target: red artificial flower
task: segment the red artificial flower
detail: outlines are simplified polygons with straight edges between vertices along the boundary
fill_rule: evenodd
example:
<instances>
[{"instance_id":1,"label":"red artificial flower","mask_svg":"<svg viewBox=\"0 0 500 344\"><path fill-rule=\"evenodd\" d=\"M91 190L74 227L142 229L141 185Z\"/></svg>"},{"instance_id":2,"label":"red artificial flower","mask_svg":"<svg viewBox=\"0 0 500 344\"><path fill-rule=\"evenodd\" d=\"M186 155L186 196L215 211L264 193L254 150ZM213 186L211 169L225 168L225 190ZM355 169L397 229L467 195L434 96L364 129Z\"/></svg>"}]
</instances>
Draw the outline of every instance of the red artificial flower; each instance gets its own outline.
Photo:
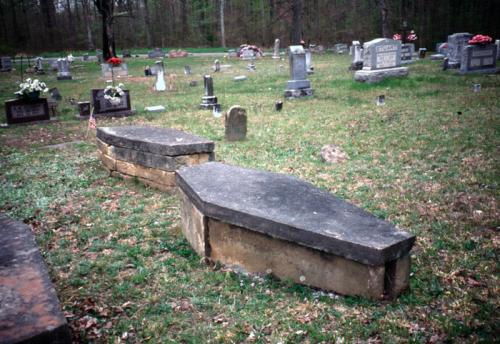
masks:
<instances>
[{"instance_id":1,"label":"red artificial flower","mask_svg":"<svg viewBox=\"0 0 500 344\"><path fill-rule=\"evenodd\" d=\"M397 33L393 35L393 40L401 40L402 37L401 34Z\"/></svg>"},{"instance_id":2,"label":"red artificial flower","mask_svg":"<svg viewBox=\"0 0 500 344\"><path fill-rule=\"evenodd\" d=\"M418 38L414 31L412 30L411 30L407 37L407 40L410 41L414 41L418 39Z\"/></svg>"},{"instance_id":3,"label":"red artificial flower","mask_svg":"<svg viewBox=\"0 0 500 344\"><path fill-rule=\"evenodd\" d=\"M484 35L478 34L480 35L475 35L472 39L467 42L470 44L487 44L492 42L493 40L490 36Z\"/></svg>"},{"instance_id":4,"label":"red artificial flower","mask_svg":"<svg viewBox=\"0 0 500 344\"><path fill-rule=\"evenodd\" d=\"M112 66L119 66L122 62L123 61L119 58L117 57L113 57L109 59L108 58L107 63L114 65Z\"/></svg>"}]
</instances>

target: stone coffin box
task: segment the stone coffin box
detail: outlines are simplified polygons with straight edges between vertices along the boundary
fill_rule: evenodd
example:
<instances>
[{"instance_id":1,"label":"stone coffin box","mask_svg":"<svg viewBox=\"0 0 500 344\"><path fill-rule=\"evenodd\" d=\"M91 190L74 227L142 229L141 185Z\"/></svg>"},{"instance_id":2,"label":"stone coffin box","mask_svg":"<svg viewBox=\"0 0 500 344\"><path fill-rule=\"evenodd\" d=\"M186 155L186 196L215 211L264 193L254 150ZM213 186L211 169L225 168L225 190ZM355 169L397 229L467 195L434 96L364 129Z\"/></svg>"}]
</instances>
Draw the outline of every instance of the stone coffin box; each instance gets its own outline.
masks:
<instances>
[{"instance_id":1,"label":"stone coffin box","mask_svg":"<svg viewBox=\"0 0 500 344\"><path fill-rule=\"evenodd\" d=\"M97 139L100 157L103 165L112 175L127 179L136 178L145 184L164 191L173 191L175 187L175 171L182 166L189 166L203 163L214 159L214 142L176 129L141 126L124 126L122 127L102 127L97 129Z\"/></svg>"},{"instance_id":2,"label":"stone coffin box","mask_svg":"<svg viewBox=\"0 0 500 344\"><path fill-rule=\"evenodd\" d=\"M112 67L112 65L107 63L103 63L102 65L101 63L101 71L102 77L107 79L111 79L114 74L114 77L127 77L128 75L128 67L126 63L122 63L118 66L114 67Z\"/></svg>"},{"instance_id":3,"label":"stone coffin box","mask_svg":"<svg viewBox=\"0 0 500 344\"><path fill-rule=\"evenodd\" d=\"M14 100L9 100L5 102L7 124L15 124L46 120L50 120L50 115L49 110L48 103L46 98L30 99L31 100L21 98Z\"/></svg>"},{"instance_id":4,"label":"stone coffin box","mask_svg":"<svg viewBox=\"0 0 500 344\"><path fill-rule=\"evenodd\" d=\"M461 56L460 73L474 73L472 72L481 73L496 73L497 69L496 66L496 62L497 50L498 48L496 44L488 44L486 45L468 45L464 47Z\"/></svg>"},{"instance_id":5,"label":"stone coffin box","mask_svg":"<svg viewBox=\"0 0 500 344\"><path fill-rule=\"evenodd\" d=\"M135 112L131 107L130 95L128 90L124 90L125 94L121 99L121 102L118 104L112 104L109 100L105 99L104 94L104 89L92 89L91 94L92 104L94 108L94 115L97 117L101 116L116 117L121 117L133 115Z\"/></svg>"},{"instance_id":6,"label":"stone coffin box","mask_svg":"<svg viewBox=\"0 0 500 344\"><path fill-rule=\"evenodd\" d=\"M330 194L296 178L291 176L209 162L201 165L180 168L177 172L176 179L181 199L182 230L189 243L200 256L231 266L237 266L251 273L270 273L280 278L347 295L359 295L375 299L396 296L409 286L410 252L415 240L414 236Z\"/></svg>"}]
</instances>

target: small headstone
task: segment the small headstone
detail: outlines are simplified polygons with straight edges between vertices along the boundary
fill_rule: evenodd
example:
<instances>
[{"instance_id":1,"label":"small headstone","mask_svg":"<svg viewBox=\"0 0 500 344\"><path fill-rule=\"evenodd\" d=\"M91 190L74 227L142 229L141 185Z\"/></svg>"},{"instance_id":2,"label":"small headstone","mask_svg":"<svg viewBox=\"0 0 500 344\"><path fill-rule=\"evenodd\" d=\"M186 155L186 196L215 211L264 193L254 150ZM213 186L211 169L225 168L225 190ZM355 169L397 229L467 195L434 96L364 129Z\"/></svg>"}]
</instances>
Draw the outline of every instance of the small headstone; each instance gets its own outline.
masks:
<instances>
[{"instance_id":1,"label":"small headstone","mask_svg":"<svg viewBox=\"0 0 500 344\"><path fill-rule=\"evenodd\" d=\"M446 42L441 42L436 44L436 53L446 55L448 52L448 43Z\"/></svg>"},{"instance_id":2,"label":"small headstone","mask_svg":"<svg viewBox=\"0 0 500 344\"><path fill-rule=\"evenodd\" d=\"M347 154L342 151L339 147L333 144L329 144L322 147L321 152L321 157L324 162L333 163L340 163L344 161L348 158Z\"/></svg>"},{"instance_id":3,"label":"small headstone","mask_svg":"<svg viewBox=\"0 0 500 344\"><path fill-rule=\"evenodd\" d=\"M91 92L92 105L94 108L94 115L98 116L113 117L120 117L133 115L135 112L131 107L130 95L128 90L124 90L125 95L120 98L120 103L116 104L112 104L109 100L104 97L104 89L93 89Z\"/></svg>"},{"instance_id":4,"label":"small headstone","mask_svg":"<svg viewBox=\"0 0 500 344\"><path fill-rule=\"evenodd\" d=\"M50 98L58 102L62 100L62 97L57 87L56 87L49 89L49 92Z\"/></svg>"},{"instance_id":5,"label":"small headstone","mask_svg":"<svg viewBox=\"0 0 500 344\"><path fill-rule=\"evenodd\" d=\"M98 63L102 63L104 62L103 53L101 50L97 50L96 52L96 56L98 61Z\"/></svg>"},{"instance_id":6,"label":"small headstone","mask_svg":"<svg viewBox=\"0 0 500 344\"><path fill-rule=\"evenodd\" d=\"M237 76L232 79L235 81L244 81L248 79L247 76L241 75L243 76Z\"/></svg>"},{"instance_id":7,"label":"small headstone","mask_svg":"<svg viewBox=\"0 0 500 344\"><path fill-rule=\"evenodd\" d=\"M202 98L202 102L199 106L203 109L213 109L214 106L218 104L217 101L217 97L214 96L213 82L213 78L209 75L205 75L204 78L204 95Z\"/></svg>"},{"instance_id":8,"label":"small headstone","mask_svg":"<svg viewBox=\"0 0 500 344\"><path fill-rule=\"evenodd\" d=\"M216 119L217 118L221 117L222 113L221 115L221 105L219 104L215 104L213 107L213 115Z\"/></svg>"},{"instance_id":9,"label":"small headstone","mask_svg":"<svg viewBox=\"0 0 500 344\"><path fill-rule=\"evenodd\" d=\"M57 76L57 80L71 80L72 78L69 67L69 62L67 58L61 59L61 58L57 60L58 72Z\"/></svg>"},{"instance_id":10,"label":"small headstone","mask_svg":"<svg viewBox=\"0 0 500 344\"><path fill-rule=\"evenodd\" d=\"M35 69L36 73L42 75L40 74L45 74L42 61L43 61L43 58L41 57L37 57L35 60Z\"/></svg>"},{"instance_id":11,"label":"small headstone","mask_svg":"<svg viewBox=\"0 0 500 344\"><path fill-rule=\"evenodd\" d=\"M144 70L144 74L146 77L151 76L152 76L152 71L150 67L151 66L145 66Z\"/></svg>"},{"instance_id":12,"label":"small headstone","mask_svg":"<svg viewBox=\"0 0 500 344\"><path fill-rule=\"evenodd\" d=\"M289 49L290 77L292 79L287 82L287 87L283 95L287 98L296 98L305 96L309 96L313 95L313 90L311 87L310 81L307 78L307 73L305 51L302 45L298 45L294 46L290 46Z\"/></svg>"},{"instance_id":13,"label":"small headstone","mask_svg":"<svg viewBox=\"0 0 500 344\"><path fill-rule=\"evenodd\" d=\"M312 55L310 50L309 49L305 49L305 54L306 66L307 74L313 74L314 72L314 68L312 65Z\"/></svg>"},{"instance_id":14,"label":"small headstone","mask_svg":"<svg viewBox=\"0 0 500 344\"><path fill-rule=\"evenodd\" d=\"M145 111L148 112L163 112L167 109L165 107L161 105L156 105L158 106L153 106L145 107Z\"/></svg>"},{"instance_id":15,"label":"small headstone","mask_svg":"<svg viewBox=\"0 0 500 344\"><path fill-rule=\"evenodd\" d=\"M192 73L191 67L189 65L185 65L187 66L184 66L184 74L187 75L191 75Z\"/></svg>"},{"instance_id":16,"label":"small headstone","mask_svg":"<svg viewBox=\"0 0 500 344\"><path fill-rule=\"evenodd\" d=\"M469 33L454 33L456 34L449 35L447 43L448 49L447 57L449 58L449 68L455 69L460 67L462 53L464 46L468 45L468 41L474 36Z\"/></svg>"},{"instance_id":17,"label":"small headstone","mask_svg":"<svg viewBox=\"0 0 500 344\"><path fill-rule=\"evenodd\" d=\"M252 63L249 63L247 66L247 70L251 71L255 71L256 70L256 66Z\"/></svg>"},{"instance_id":18,"label":"small headstone","mask_svg":"<svg viewBox=\"0 0 500 344\"><path fill-rule=\"evenodd\" d=\"M480 73L496 73L497 71L496 65L497 49L497 44L490 44L482 45L466 45L463 49L461 55L460 72L462 74L475 72Z\"/></svg>"},{"instance_id":19,"label":"small headstone","mask_svg":"<svg viewBox=\"0 0 500 344\"><path fill-rule=\"evenodd\" d=\"M379 38L363 44L363 69L355 72L354 77L355 81L371 83L375 83L389 77L393 77L408 76L408 67L401 67L401 41L384 38Z\"/></svg>"},{"instance_id":20,"label":"small headstone","mask_svg":"<svg viewBox=\"0 0 500 344\"><path fill-rule=\"evenodd\" d=\"M474 93L479 93L481 90L481 84L473 84L473 87L472 88Z\"/></svg>"},{"instance_id":21,"label":"small headstone","mask_svg":"<svg viewBox=\"0 0 500 344\"><path fill-rule=\"evenodd\" d=\"M156 79L155 83L154 88L157 91L164 91L166 90L166 86L164 74L165 74L163 62L161 61L156 61L155 64L157 73L156 75Z\"/></svg>"},{"instance_id":22,"label":"small headstone","mask_svg":"<svg viewBox=\"0 0 500 344\"><path fill-rule=\"evenodd\" d=\"M89 60L89 54L88 53L84 53L82 57L83 61L85 61L85 62Z\"/></svg>"},{"instance_id":23,"label":"small headstone","mask_svg":"<svg viewBox=\"0 0 500 344\"><path fill-rule=\"evenodd\" d=\"M376 104L377 106L381 106L385 105L385 95L380 95L376 97Z\"/></svg>"},{"instance_id":24,"label":"small headstone","mask_svg":"<svg viewBox=\"0 0 500 344\"><path fill-rule=\"evenodd\" d=\"M78 102L79 117L90 117L91 107L90 101L85 101L81 102Z\"/></svg>"},{"instance_id":25,"label":"small headstone","mask_svg":"<svg viewBox=\"0 0 500 344\"><path fill-rule=\"evenodd\" d=\"M102 63L101 66L101 74L103 78L107 79L111 79L114 77L127 77L128 75L128 68L127 64L122 62L121 64L117 66L113 66L112 64L106 63Z\"/></svg>"},{"instance_id":26,"label":"small headstone","mask_svg":"<svg viewBox=\"0 0 500 344\"><path fill-rule=\"evenodd\" d=\"M214 72L220 72L221 68L221 65L219 60L217 58L214 62L213 68Z\"/></svg>"},{"instance_id":27,"label":"small headstone","mask_svg":"<svg viewBox=\"0 0 500 344\"><path fill-rule=\"evenodd\" d=\"M40 98L31 100L27 100L20 98L22 99L10 100L6 101L5 104L7 123L12 124L24 123L37 121L50 120L50 115L47 100L46 98Z\"/></svg>"},{"instance_id":28,"label":"small headstone","mask_svg":"<svg viewBox=\"0 0 500 344\"><path fill-rule=\"evenodd\" d=\"M3 72L8 72L12 70L12 59L9 57L3 56L5 57L0 57L0 71Z\"/></svg>"},{"instance_id":29,"label":"small headstone","mask_svg":"<svg viewBox=\"0 0 500 344\"><path fill-rule=\"evenodd\" d=\"M240 141L245 140L247 131L247 119L246 110L239 106L232 106L226 114L225 117L225 139L228 141Z\"/></svg>"},{"instance_id":30,"label":"small headstone","mask_svg":"<svg viewBox=\"0 0 500 344\"><path fill-rule=\"evenodd\" d=\"M363 50L359 41L353 41L351 46L352 50L352 54L353 58L351 63L350 70L361 70L363 66Z\"/></svg>"},{"instance_id":31,"label":"small headstone","mask_svg":"<svg viewBox=\"0 0 500 344\"><path fill-rule=\"evenodd\" d=\"M189 86L192 87L196 87L198 85L198 81L196 80L192 80L189 82Z\"/></svg>"},{"instance_id":32,"label":"small headstone","mask_svg":"<svg viewBox=\"0 0 500 344\"><path fill-rule=\"evenodd\" d=\"M427 50L426 48L419 48L419 59L425 59Z\"/></svg>"},{"instance_id":33,"label":"small headstone","mask_svg":"<svg viewBox=\"0 0 500 344\"><path fill-rule=\"evenodd\" d=\"M279 59L280 57L279 53L280 43L280 39L276 38L274 44L273 54L272 58L275 59Z\"/></svg>"},{"instance_id":34,"label":"small headstone","mask_svg":"<svg viewBox=\"0 0 500 344\"><path fill-rule=\"evenodd\" d=\"M122 52L123 58L131 58L132 56L130 50L123 50Z\"/></svg>"},{"instance_id":35,"label":"small headstone","mask_svg":"<svg viewBox=\"0 0 500 344\"><path fill-rule=\"evenodd\" d=\"M256 54L254 50L250 49L243 49L241 53L241 59L246 60L252 60L256 58Z\"/></svg>"},{"instance_id":36,"label":"small headstone","mask_svg":"<svg viewBox=\"0 0 500 344\"><path fill-rule=\"evenodd\" d=\"M334 52L338 54L347 54L349 50L347 44L344 43L334 44Z\"/></svg>"},{"instance_id":37,"label":"small headstone","mask_svg":"<svg viewBox=\"0 0 500 344\"><path fill-rule=\"evenodd\" d=\"M413 60L413 56L415 48L414 44L412 43L406 43L401 45L401 63L404 64L414 62Z\"/></svg>"},{"instance_id":38,"label":"small headstone","mask_svg":"<svg viewBox=\"0 0 500 344\"><path fill-rule=\"evenodd\" d=\"M276 101L275 104L275 110L279 112L280 111L282 110L283 106L283 101Z\"/></svg>"},{"instance_id":39,"label":"small headstone","mask_svg":"<svg viewBox=\"0 0 500 344\"><path fill-rule=\"evenodd\" d=\"M160 48L156 48L152 51L148 52L148 58L161 58L165 57L165 54Z\"/></svg>"},{"instance_id":40,"label":"small headstone","mask_svg":"<svg viewBox=\"0 0 500 344\"><path fill-rule=\"evenodd\" d=\"M432 54L430 57L431 60L443 60L446 56L442 54Z\"/></svg>"}]
</instances>

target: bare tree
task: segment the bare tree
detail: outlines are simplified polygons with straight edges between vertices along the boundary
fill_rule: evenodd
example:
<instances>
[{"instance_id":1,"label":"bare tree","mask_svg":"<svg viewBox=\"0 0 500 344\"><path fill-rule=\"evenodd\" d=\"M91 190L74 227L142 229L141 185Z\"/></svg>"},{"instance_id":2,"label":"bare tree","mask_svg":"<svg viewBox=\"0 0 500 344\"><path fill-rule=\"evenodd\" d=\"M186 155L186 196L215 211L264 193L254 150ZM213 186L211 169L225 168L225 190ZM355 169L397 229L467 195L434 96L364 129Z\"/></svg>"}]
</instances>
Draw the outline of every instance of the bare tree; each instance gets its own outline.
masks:
<instances>
[{"instance_id":1,"label":"bare tree","mask_svg":"<svg viewBox=\"0 0 500 344\"><path fill-rule=\"evenodd\" d=\"M299 43L302 39L302 7L303 5L302 0L293 0L292 7L292 43L295 44L299 44Z\"/></svg>"},{"instance_id":2,"label":"bare tree","mask_svg":"<svg viewBox=\"0 0 500 344\"><path fill-rule=\"evenodd\" d=\"M390 38L389 24L388 20L389 12L386 0L376 0L377 3L379 7L381 15L382 35L385 38Z\"/></svg>"},{"instance_id":3,"label":"bare tree","mask_svg":"<svg viewBox=\"0 0 500 344\"><path fill-rule=\"evenodd\" d=\"M224 14L225 0L220 0L220 22L221 40L221 44L223 48L226 48L225 28L224 18Z\"/></svg>"}]
</instances>

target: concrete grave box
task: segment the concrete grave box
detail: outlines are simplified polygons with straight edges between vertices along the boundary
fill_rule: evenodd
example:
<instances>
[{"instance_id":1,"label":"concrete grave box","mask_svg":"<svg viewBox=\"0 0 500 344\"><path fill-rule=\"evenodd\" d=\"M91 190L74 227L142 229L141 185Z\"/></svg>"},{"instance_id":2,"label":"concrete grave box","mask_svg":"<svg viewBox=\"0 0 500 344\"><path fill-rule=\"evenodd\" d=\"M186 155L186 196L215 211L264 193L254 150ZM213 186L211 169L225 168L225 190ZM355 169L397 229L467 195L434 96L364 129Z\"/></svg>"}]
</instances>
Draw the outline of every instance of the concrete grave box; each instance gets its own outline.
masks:
<instances>
[{"instance_id":1,"label":"concrete grave box","mask_svg":"<svg viewBox=\"0 0 500 344\"><path fill-rule=\"evenodd\" d=\"M404 67L401 67L401 41L383 38L379 38L374 40L364 43L363 48L363 69L355 72L354 77L355 81L371 83L375 83L390 77L399 77L408 75L408 68Z\"/></svg>"},{"instance_id":2,"label":"concrete grave box","mask_svg":"<svg viewBox=\"0 0 500 344\"><path fill-rule=\"evenodd\" d=\"M106 99L104 97L104 89L93 89L91 92L92 105L94 108L94 117L121 117L130 116L136 113L131 107L130 95L128 90L124 90L125 94L121 99L120 103L115 105L111 103Z\"/></svg>"},{"instance_id":3,"label":"concrete grave box","mask_svg":"<svg viewBox=\"0 0 500 344\"><path fill-rule=\"evenodd\" d=\"M97 141L101 160L103 165L112 175L126 179L137 178L145 184L164 191L173 191L175 187L175 171L182 166L189 166L203 163L214 159L214 145L213 141L174 129L143 126L124 126L120 127L105 127L97 128Z\"/></svg>"},{"instance_id":4,"label":"concrete grave box","mask_svg":"<svg viewBox=\"0 0 500 344\"><path fill-rule=\"evenodd\" d=\"M32 122L45 121L50 120L50 114L47 99L45 98L41 98L30 100L21 99L9 100L5 102L7 124L15 124Z\"/></svg>"},{"instance_id":5,"label":"concrete grave box","mask_svg":"<svg viewBox=\"0 0 500 344\"><path fill-rule=\"evenodd\" d=\"M468 45L464 47L461 55L460 72L461 74L472 73L491 73L493 74L497 72L496 64L497 50L498 48L496 44L489 44L485 45Z\"/></svg>"},{"instance_id":6,"label":"concrete grave box","mask_svg":"<svg viewBox=\"0 0 500 344\"><path fill-rule=\"evenodd\" d=\"M0 344L23 343L47 343L68 344L72 343L68 324L61 310L58 298L30 227L22 222L13 221L4 215L0 215Z\"/></svg>"},{"instance_id":7,"label":"concrete grave box","mask_svg":"<svg viewBox=\"0 0 500 344\"><path fill-rule=\"evenodd\" d=\"M359 295L375 299L396 296L409 286L410 252L415 240L414 236L344 201L293 176L237 167L213 162L178 169L176 176L181 202L182 230L189 243L200 256L231 266L237 266L251 273L271 273L280 278L347 295Z\"/></svg>"},{"instance_id":8,"label":"concrete grave box","mask_svg":"<svg viewBox=\"0 0 500 344\"><path fill-rule=\"evenodd\" d=\"M307 74L306 55L304 48L300 45L290 46L289 49L290 78L291 80L287 81L287 88L285 89L284 96L287 98L295 98L313 95L313 90L310 82L307 78Z\"/></svg>"}]
</instances>

